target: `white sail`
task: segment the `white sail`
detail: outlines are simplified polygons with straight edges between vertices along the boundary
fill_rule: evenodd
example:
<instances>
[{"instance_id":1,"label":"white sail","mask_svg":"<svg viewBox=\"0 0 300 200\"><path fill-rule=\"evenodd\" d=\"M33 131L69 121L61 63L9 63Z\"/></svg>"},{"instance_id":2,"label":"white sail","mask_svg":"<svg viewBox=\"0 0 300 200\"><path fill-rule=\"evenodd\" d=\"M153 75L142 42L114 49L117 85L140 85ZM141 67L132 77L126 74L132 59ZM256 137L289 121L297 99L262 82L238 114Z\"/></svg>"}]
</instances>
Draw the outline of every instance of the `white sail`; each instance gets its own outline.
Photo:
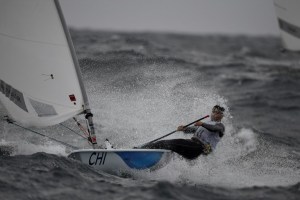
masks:
<instances>
[{"instance_id":1,"label":"white sail","mask_svg":"<svg viewBox=\"0 0 300 200\"><path fill-rule=\"evenodd\" d=\"M84 111L84 105L88 106L87 98L80 79L80 75L76 66L78 64L73 49L60 9L58 2L54 0L0 0L0 99L2 103L7 110L11 118L24 125L40 127L52 125L62 122Z\"/></svg>"},{"instance_id":2,"label":"white sail","mask_svg":"<svg viewBox=\"0 0 300 200\"><path fill-rule=\"evenodd\" d=\"M300 49L300 1L298 0L274 0L274 3L277 16L283 44L286 49L294 51L299 51Z\"/></svg>"},{"instance_id":3,"label":"white sail","mask_svg":"<svg viewBox=\"0 0 300 200\"><path fill-rule=\"evenodd\" d=\"M0 99L4 106L7 110L11 118L24 125L31 126L47 126L56 124L83 112L86 114L89 130L89 139L94 149L80 150L72 152L69 156L98 169L114 173L123 173L136 172L136 170L155 170L165 165L169 160L171 154L171 150L151 149L94 150L98 147L95 134L91 111L89 107L87 96L82 81L78 63L70 37L59 5L58 0L0 0ZM64 143L64 145L71 146Z\"/></svg>"}]
</instances>

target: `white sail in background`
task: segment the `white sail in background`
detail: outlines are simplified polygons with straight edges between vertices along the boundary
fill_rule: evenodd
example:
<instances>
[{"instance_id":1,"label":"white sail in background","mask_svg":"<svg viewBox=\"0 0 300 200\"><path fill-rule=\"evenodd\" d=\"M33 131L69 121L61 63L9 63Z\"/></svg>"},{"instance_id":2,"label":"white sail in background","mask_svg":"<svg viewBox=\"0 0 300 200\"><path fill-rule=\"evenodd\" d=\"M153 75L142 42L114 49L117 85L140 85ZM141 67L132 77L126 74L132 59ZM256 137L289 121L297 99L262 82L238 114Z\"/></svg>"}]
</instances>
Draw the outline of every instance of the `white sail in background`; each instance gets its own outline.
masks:
<instances>
[{"instance_id":1,"label":"white sail in background","mask_svg":"<svg viewBox=\"0 0 300 200\"><path fill-rule=\"evenodd\" d=\"M278 20L279 26L284 47L289 50L296 51L300 51L300 0L274 0L274 3Z\"/></svg>"},{"instance_id":2,"label":"white sail in background","mask_svg":"<svg viewBox=\"0 0 300 200\"><path fill-rule=\"evenodd\" d=\"M76 66L77 62L69 36L64 23L58 2L54 0L0 0L0 99L2 103L7 110L11 118L24 125L42 127L57 124L83 112L87 99Z\"/></svg>"}]
</instances>

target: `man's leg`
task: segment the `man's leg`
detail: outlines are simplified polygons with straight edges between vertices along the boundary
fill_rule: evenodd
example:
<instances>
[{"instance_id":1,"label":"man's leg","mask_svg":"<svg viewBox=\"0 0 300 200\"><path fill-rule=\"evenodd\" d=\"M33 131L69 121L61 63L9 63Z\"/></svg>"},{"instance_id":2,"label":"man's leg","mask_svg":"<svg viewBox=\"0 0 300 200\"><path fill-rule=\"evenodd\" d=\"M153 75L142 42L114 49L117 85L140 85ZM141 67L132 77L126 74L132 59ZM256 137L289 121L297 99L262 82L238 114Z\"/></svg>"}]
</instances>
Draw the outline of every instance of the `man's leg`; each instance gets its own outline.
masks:
<instances>
[{"instance_id":1,"label":"man's leg","mask_svg":"<svg viewBox=\"0 0 300 200\"><path fill-rule=\"evenodd\" d=\"M194 159L200 155L203 151L203 149L202 145L196 143L190 140L182 139L175 139L171 140L163 140L153 143L143 146L143 148L150 149L166 149L171 150L179 154L188 159Z\"/></svg>"}]
</instances>

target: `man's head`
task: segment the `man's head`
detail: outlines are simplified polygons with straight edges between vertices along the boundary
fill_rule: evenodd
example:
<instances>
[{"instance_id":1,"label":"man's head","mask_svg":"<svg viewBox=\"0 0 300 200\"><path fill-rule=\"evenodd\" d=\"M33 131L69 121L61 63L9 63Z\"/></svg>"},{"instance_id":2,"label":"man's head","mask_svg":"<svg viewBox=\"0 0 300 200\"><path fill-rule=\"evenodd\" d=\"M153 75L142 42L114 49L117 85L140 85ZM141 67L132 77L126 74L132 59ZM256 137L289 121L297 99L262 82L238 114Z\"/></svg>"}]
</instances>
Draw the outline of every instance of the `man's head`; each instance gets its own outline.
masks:
<instances>
[{"instance_id":1,"label":"man's head","mask_svg":"<svg viewBox=\"0 0 300 200\"><path fill-rule=\"evenodd\" d=\"M212 110L211 116L211 120L214 121L220 121L222 120L225 109L222 107L218 105L215 105Z\"/></svg>"}]
</instances>

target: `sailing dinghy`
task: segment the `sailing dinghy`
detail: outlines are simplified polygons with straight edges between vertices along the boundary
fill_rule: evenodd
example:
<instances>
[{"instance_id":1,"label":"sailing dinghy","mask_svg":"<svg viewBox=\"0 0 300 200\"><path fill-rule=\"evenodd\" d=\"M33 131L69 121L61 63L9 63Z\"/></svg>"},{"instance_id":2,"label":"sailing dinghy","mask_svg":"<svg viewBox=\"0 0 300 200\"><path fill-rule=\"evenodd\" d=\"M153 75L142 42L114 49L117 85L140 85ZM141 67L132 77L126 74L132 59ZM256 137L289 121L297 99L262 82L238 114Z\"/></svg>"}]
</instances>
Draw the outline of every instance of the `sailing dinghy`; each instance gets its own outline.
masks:
<instances>
[{"instance_id":1,"label":"sailing dinghy","mask_svg":"<svg viewBox=\"0 0 300 200\"><path fill-rule=\"evenodd\" d=\"M129 173L135 170L154 170L166 164L171 155L171 151L158 149L98 149L92 114L87 95L84 87L78 62L71 39L58 0L0 0L0 62L1 66L0 79L0 100L8 112L9 122L24 127L47 127L58 124L71 118L78 115L85 115L88 126L89 141L92 143L92 149L81 149L73 151L69 156L95 168L111 173L115 173L122 172Z\"/></svg>"}]
</instances>

